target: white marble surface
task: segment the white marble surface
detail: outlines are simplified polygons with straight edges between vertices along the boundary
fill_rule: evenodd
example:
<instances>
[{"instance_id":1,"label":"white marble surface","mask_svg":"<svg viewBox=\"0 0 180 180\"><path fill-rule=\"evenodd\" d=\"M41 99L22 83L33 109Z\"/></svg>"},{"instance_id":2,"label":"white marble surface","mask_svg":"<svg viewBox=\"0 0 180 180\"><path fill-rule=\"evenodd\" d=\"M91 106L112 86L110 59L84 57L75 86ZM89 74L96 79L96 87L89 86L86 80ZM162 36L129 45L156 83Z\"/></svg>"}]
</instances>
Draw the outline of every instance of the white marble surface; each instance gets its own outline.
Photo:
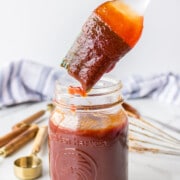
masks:
<instances>
[{"instance_id":1,"label":"white marble surface","mask_svg":"<svg viewBox=\"0 0 180 180\"><path fill-rule=\"evenodd\" d=\"M161 179L166 180L180 180L180 173L179 169L180 165L180 157L174 156L146 153L147 154L129 153L129 180L157 180ZM175 125L176 127L180 127L180 118L179 113L177 108L150 100L138 100L134 101L129 102L137 107L142 113L152 117L156 117L157 119L169 124ZM31 114L41 109L46 107L46 103L38 103L36 104L29 104L21 105L5 109L0 110L0 119L1 123L0 130L0 136L6 133L10 130L12 125L26 117ZM21 156L27 155L31 152L32 144L33 140L25 146L20 150L11 156L0 160L0 180L14 180L18 179L14 176L13 169L13 161ZM43 159L43 176L38 179L40 180L46 180L50 179L48 172L48 152L47 143L45 144L41 152L37 155ZM40 125L47 124L48 122L48 115L40 120L43 120L39 122Z\"/></svg>"}]
</instances>

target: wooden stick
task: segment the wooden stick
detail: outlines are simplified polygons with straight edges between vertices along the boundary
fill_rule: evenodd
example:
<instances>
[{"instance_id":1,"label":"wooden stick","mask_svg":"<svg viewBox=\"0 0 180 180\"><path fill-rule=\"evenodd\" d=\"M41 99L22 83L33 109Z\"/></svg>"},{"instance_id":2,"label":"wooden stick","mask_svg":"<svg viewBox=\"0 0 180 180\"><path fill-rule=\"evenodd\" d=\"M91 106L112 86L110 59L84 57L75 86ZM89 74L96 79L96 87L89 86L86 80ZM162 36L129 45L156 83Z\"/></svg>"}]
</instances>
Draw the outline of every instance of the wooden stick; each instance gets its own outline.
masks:
<instances>
[{"instance_id":1,"label":"wooden stick","mask_svg":"<svg viewBox=\"0 0 180 180\"><path fill-rule=\"evenodd\" d=\"M24 124L29 125L41 117L48 111L51 111L49 112L54 111L52 110L56 107L52 104L47 104L47 109L45 110L41 110L33 114L27 118L26 118L13 126L12 128L13 130L18 128Z\"/></svg>"},{"instance_id":2,"label":"wooden stick","mask_svg":"<svg viewBox=\"0 0 180 180\"><path fill-rule=\"evenodd\" d=\"M34 142L32 151L31 155L32 154L36 155L41 149L41 148L47 137L48 129L48 127L46 126L42 126L44 127L40 127L40 129L39 129L35 139Z\"/></svg>"},{"instance_id":3,"label":"wooden stick","mask_svg":"<svg viewBox=\"0 0 180 180\"><path fill-rule=\"evenodd\" d=\"M0 147L4 146L6 144L14 138L16 137L29 128L29 125L26 125L22 126L16 129L1 137L0 138Z\"/></svg>"},{"instance_id":4,"label":"wooden stick","mask_svg":"<svg viewBox=\"0 0 180 180\"><path fill-rule=\"evenodd\" d=\"M27 130L17 137L15 138L7 144L0 149L0 155L4 157L8 156L15 152L16 151L32 139L33 139L36 134L38 130L38 126L33 124L33 125L30 126L28 130Z\"/></svg>"},{"instance_id":5,"label":"wooden stick","mask_svg":"<svg viewBox=\"0 0 180 180\"><path fill-rule=\"evenodd\" d=\"M25 124L28 125L32 123L37 120L37 119L41 117L45 114L46 110L41 110L37 112L27 118L26 118L13 126L12 129L14 130Z\"/></svg>"}]
</instances>

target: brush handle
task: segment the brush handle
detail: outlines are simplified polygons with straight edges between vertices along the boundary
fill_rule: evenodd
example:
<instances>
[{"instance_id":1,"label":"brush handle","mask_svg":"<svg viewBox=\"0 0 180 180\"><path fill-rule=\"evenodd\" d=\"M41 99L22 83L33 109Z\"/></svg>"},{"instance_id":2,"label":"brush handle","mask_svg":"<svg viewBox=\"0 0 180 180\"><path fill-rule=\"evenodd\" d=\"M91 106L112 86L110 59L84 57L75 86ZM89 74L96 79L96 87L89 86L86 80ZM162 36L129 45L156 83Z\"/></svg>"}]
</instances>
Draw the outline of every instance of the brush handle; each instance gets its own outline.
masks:
<instances>
[{"instance_id":1,"label":"brush handle","mask_svg":"<svg viewBox=\"0 0 180 180\"><path fill-rule=\"evenodd\" d=\"M40 151L42 146L46 139L47 138L48 128L47 126L43 126L45 127L40 127L37 134L35 139L34 142L32 152L32 154L36 154L35 155Z\"/></svg>"}]
</instances>

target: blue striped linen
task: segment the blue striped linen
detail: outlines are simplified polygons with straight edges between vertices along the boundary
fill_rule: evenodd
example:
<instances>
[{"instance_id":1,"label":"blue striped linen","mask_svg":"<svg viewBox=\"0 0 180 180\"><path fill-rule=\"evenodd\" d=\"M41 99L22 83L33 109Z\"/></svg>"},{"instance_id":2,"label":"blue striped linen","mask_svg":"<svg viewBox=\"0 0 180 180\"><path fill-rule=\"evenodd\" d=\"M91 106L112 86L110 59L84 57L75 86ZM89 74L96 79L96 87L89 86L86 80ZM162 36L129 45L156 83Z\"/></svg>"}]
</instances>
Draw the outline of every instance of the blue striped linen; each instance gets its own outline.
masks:
<instances>
[{"instance_id":1,"label":"blue striped linen","mask_svg":"<svg viewBox=\"0 0 180 180\"><path fill-rule=\"evenodd\" d=\"M123 86L122 93L126 100L127 99L147 98L151 98L159 101L165 103L174 104L172 105L180 106L180 75L169 72L165 73L154 75L147 77L143 77L138 75L132 76L128 78L123 81Z\"/></svg>"},{"instance_id":2,"label":"blue striped linen","mask_svg":"<svg viewBox=\"0 0 180 180\"><path fill-rule=\"evenodd\" d=\"M45 100L49 100L52 96L54 89L54 84L57 79L61 78L62 73L61 72L59 68L57 69L36 63L32 61L22 60L20 61L12 62L7 66L1 69L0 72L0 107L18 104L20 103L31 102L36 102Z\"/></svg>"},{"instance_id":3,"label":"blue striped linen","mask_svg":"<svg viewBox=\"0 0 180 180\"><path fill-rule=\"evenodd\" d=\"M19 103L32 102L37 102L47 100L51 100L53 95L54 89L55 81L63 77L63 71L59 68L55 69L55 68L33 62L33 61L22 60L20 61L12 62L7 66L0 69L0 107L19 104ZM176 105L180 106L180 75L175 74L171 73L166 73L147 77L145 78L141 76L132 76L122 81L123 85L122 92L124 99L150 98L158 100L162 102L170 103Z\"/></svg>"}]
</instances>

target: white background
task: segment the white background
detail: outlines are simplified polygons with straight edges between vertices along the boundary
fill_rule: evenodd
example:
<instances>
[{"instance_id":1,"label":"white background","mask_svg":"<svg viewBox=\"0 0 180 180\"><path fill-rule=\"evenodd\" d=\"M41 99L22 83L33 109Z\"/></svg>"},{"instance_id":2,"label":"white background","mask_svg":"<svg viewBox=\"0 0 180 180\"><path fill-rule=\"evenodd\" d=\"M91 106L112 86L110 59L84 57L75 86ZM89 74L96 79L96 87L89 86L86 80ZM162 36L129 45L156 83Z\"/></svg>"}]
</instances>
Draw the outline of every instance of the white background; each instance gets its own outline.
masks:
<instances>
[{"instance_id":1,"label":"white background","mask_svg":"<svg viewBox=\"0 0 180 180\"><path fill-rule=\"evenodd\" d=\"M58 67L62 59L72 44L74 40L80 31L81 26L90 14L93 9L104 0L22 0L0 0L0 68L11 61L22 59L28 59L32 60L53 66ZM180 72L180 1L178 0L152 0L145 14L145 19L143 35L135 48L121 60L113 71L116 76L123 77L133 74L139 74L148 75L154 73L160 73L169 71Z\"/></svg>"}]
</instances>

